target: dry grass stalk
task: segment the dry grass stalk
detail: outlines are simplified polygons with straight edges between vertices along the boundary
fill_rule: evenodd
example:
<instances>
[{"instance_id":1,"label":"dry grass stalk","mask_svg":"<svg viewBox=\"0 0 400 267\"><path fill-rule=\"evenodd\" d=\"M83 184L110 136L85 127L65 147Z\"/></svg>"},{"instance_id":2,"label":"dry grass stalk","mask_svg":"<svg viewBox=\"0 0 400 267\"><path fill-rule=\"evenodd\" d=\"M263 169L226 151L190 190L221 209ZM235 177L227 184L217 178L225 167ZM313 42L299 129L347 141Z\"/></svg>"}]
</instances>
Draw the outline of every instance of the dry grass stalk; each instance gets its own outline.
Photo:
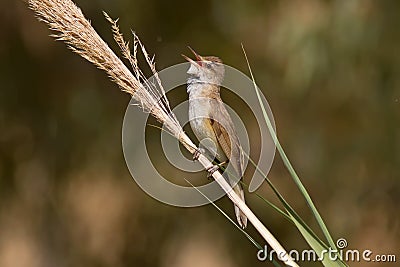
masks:
<instances>
[{"instance_id":1,"label":"dry grass stalk","mask_svg":"<svg viewBox=\"0 0 400 267\"><path fill-rule=\"evenodd\" d=\"M166 126L171 132L175 136L193 153L195 149L194 145L187 136L183 134L183 130L176 118L171 112L163 92L158 90L154 90L154 85L150 85L138 66L134 56L130 56L129 47L123 40L122 36L119 32L115 22L108 18L113 24L114 37L121 48L123 53L130 61L135 71L135 76L131 72L100 37L82 13L80 9L70 0L29 0L28 2L30 7L37 15L39 19L49 25L50 29L57 33L52 36L59 40L64 41L72 51L78 54L106 72L111 79L124 91L130 94L146 112L150 112L155 118ZM135 47L139 44L152 71L156 76L155 66L137 37L135 37Z\"/></svg>"},{"instance_id":2,"label":"dry grass stalk","mask_svg":"<svg viewBox=\"0 0 400 267\"><path fill-rule=\"evenodd\" d=\"M124 41L123 37L119 30L116 20L112 20L106 13L105 15L112 25L114 37L121 50L123 55L130 63L133 69L134 75L113 52L97 33L76 5L70 0L28 0L29 7L35 12L39 19L49 25L50 29L56 32L53 36L58 40L64 41L72 51L78 54L106 72L111 79L124 91L130 94L146 112L150 112L160 123L164 124L171 133L193 154L198 149L185 133L170 108L155 67L154 58L151 58L137 36L134 33L133 52L132 56L128 43ZM231 188L220 172L216 171L212 175L218 183L225 191L230 199L245 213L249 220L276 252L287 266L298 266L288 255L284 249L269 231ZM139 47L155 77L155 82L150 83L142 72L138 65L137 57ZM200 154L199 161L206 169L213 165L205 156Z\"/></svg>"}]
</instances>

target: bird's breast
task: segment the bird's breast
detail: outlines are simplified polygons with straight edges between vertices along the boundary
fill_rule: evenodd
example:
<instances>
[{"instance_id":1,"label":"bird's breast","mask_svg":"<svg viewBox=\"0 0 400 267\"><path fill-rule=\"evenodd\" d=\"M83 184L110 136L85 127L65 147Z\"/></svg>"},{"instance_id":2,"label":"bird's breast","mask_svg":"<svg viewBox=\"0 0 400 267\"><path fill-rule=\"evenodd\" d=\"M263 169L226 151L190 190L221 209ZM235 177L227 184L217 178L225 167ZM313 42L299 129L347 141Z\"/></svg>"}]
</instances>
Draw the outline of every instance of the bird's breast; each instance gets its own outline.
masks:
<instances>
[{"instance_id":1,"label":"bird's breast","mask_svg":"<svg viewBox=\"0 0 400 267\"><path fill-rule=\"evenodd\" d=\"M211 116L213 108L213 100L206 98L193 98L189 100L189 115L190 125L194 133L199 141L209 138L217 145L217 140L212 124L211 125L212 118Z\"/></svg>"}]
</instances>

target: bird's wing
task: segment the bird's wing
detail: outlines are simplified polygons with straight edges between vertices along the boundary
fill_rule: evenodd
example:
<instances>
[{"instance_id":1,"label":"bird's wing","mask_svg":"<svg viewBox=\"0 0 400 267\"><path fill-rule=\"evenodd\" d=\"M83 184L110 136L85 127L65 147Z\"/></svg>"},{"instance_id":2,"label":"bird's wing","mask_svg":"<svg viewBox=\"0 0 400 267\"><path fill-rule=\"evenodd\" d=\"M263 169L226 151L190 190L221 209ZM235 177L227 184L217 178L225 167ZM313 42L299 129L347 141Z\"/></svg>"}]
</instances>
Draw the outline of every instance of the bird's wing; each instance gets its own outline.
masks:
<instances>
[{"instance_id":1,"label":"bird's wing","mask_svg":"<svg viewBox=\"0 0 400 267\"><path fill-rule=\"evenodd\" d=\"M217 139L218 143L229 160L231 153L231 145L230 138L228 133L222 125L217 121L213 119L211 119L211 124L213 128L215 135Z\"/></svg>"},{"instance_id":2,"label":"bird's wing","mask_svg":"<svg viewBox=\"0 0 400 267\"><path fill-rule=\"evenodd\" d=\"M241 153L242 154L236 132L234 128L233 123L229 114L221 101L216 105L218 110L215 110L214 115L211 119L211 124L218 142L218 143L227 157L233 165L234 169L238 172L239 175L242 175L242 168L243 170L242 161L243 161ZM233 156L237 156L233 159L231 159L231 154L233 148ZM232 147L231 139L234 142ZM218 122L223 122L223 126Z\"/></svg>"}]
</instances>

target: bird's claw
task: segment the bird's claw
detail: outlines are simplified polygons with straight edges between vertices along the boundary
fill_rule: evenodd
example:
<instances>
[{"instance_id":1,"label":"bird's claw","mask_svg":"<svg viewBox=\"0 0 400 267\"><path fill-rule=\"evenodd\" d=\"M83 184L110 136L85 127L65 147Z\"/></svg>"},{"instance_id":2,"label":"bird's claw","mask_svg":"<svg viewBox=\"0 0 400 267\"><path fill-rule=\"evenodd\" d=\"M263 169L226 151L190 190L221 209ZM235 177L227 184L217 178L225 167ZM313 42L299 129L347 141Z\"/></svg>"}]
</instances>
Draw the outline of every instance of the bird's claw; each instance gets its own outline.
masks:
<instances>
[{"instance_id":1,"label":"bird's claw","mask_svg":"<svg viewBox=\"0 0 400 267\"><path fill-rule=\"evenodd\" d=\"M207 176L208 180L209 178L210 180L213 175L215 171L216 172L219 168L219 165L214 165L206 169L208 173Z\"/></svg>"},{"instance_id":2,"label":"bird's claw","mask_svg":"<svg viewBox=\"0 0 400 267\"><path fill-rule=\"evenodd\" d=\"M206 169L208 173L207 178L210 179L211 179L212 176L215 171L219 170L221 166L228 163L230 161L228 160L225 161L220 163L212 166L207 169Z\"/></svg>"},{"instance_id":3,"label":"bird's claw","mask_svg":"<svg viewBox=\"0 0 400 267\"><path fill-rule=\"evenodd\" d=\"M204 154L205 150L204 152L204 149L200 148L197 148L193 154L193 161L199 160L198 159L200 155L200 154Z\"/></svg>"}]
</instances>

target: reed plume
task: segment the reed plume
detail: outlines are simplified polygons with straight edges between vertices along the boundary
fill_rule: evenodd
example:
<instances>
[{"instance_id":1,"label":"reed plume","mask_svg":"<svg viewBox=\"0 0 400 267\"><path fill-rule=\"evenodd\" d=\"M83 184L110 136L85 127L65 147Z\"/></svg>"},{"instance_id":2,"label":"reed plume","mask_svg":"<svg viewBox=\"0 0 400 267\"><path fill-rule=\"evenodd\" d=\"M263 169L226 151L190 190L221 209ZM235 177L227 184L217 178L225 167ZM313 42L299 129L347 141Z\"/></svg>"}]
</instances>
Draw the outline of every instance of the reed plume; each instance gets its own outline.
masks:
<instances>
[{"instance_id":1,"label":"reed plume","mask_svg":"<svg viewBox=\"0 0 400 267\"><path fill-rule=\"evenodd\" d=\"M145 111L150 113L161 123L192 153L194 152L196 147L184 133L182 128L174 115L171 111L163 90L155 68L154 58L151 58L135 33L134 36L134 55L130 54L129 44L125 42L122 35L119 31L116 21L112 20L106 13L106 18L112 23L112 27L114 38L121 49L124 57L128 59L131 64L133 69L133 73L129 70L102 39L84 16L81 10L71 0L28 0L29 6L36 14L39 19L47 24L51 30L57 32L51 35L61 41L65 42L70 50L76 53L106 72L111 79L124 91L130 94ZM139 46L151 70L157 79L158 85L150 84L138 66L136 55Z\"/></svg>"}]
</instances>

